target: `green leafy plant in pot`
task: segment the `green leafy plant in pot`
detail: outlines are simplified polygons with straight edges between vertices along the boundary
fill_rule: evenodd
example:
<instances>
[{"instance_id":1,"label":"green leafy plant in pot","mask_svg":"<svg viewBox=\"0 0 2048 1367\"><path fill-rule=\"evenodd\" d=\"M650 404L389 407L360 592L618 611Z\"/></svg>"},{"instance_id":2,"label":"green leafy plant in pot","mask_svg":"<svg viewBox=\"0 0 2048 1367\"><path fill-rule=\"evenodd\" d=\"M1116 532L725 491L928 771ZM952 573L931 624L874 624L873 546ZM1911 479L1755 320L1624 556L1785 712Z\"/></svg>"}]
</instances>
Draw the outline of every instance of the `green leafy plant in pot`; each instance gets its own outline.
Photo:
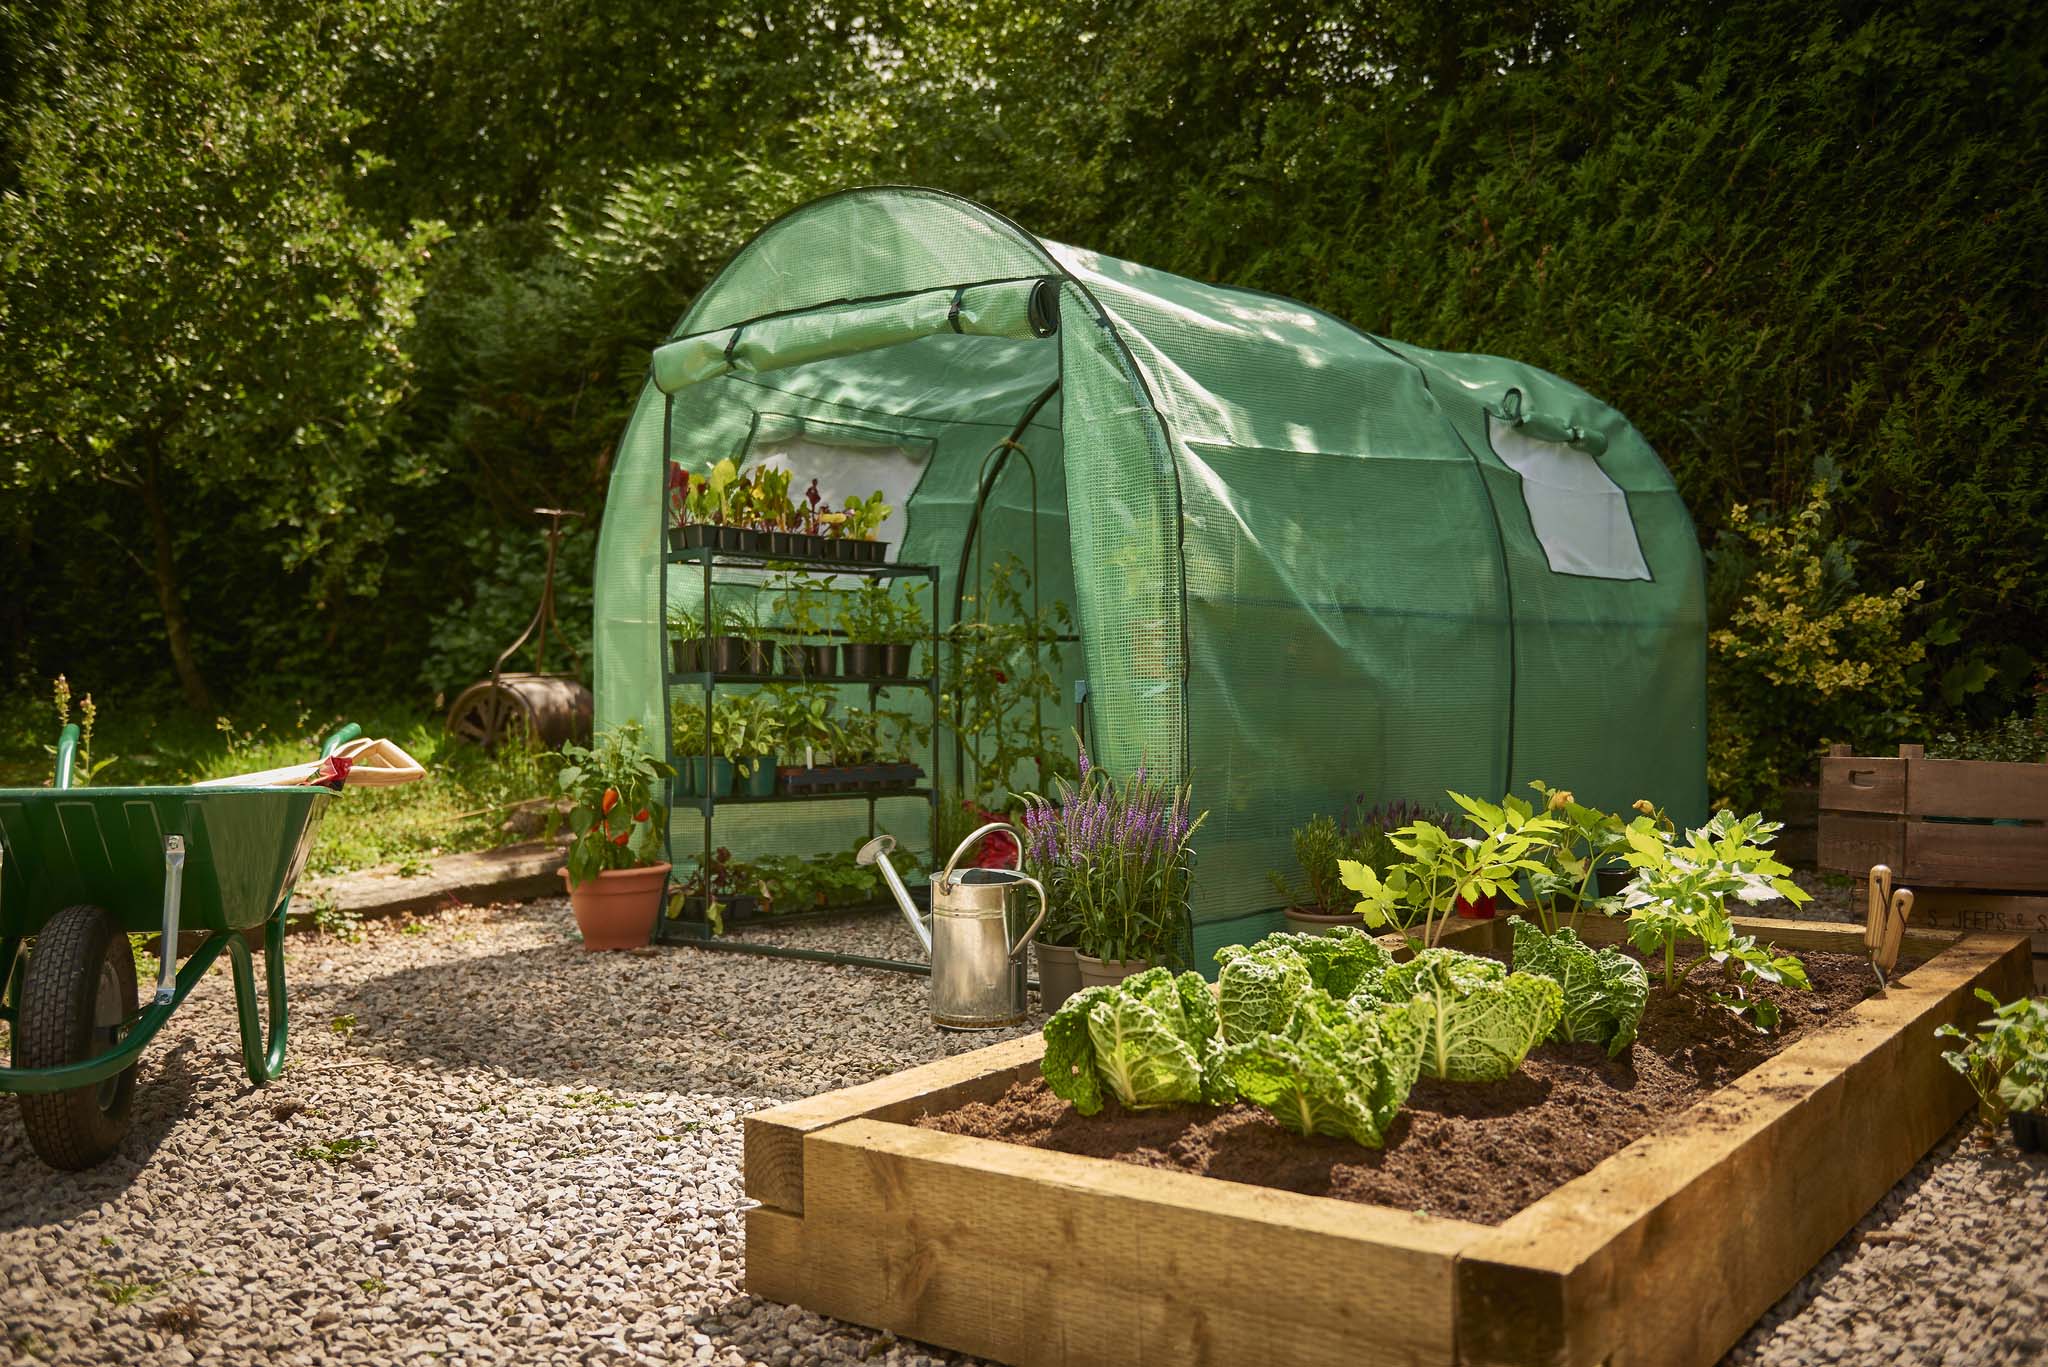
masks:
<instances>
[{"instance_id":1,"label":"green leafy plant in pot","mask_svg":"<svg viewBox=\"0 0 2048 1367\"><path fill-rule=\"evenodd\" d=\"M703 635L703 621L701 615L681 605L670 605L666 617L671 640L674 672L678 674L694 674L706 669Z\"/></svg>"},{"instance_id":2,"label":"green leafy plant in pot","mask_svg":"<svg viewBox=\"0 0 2048 1367\"><path fill-rule=\"evenodd\" d=\"M785 727L779 701L763 691L722 700L715 709L713 739L718 754L730 764L738 782L738 793L749 796L769 796L775 792L779 748Z\"/></svg>"},{"instance_id":3,"label":"green leafy plant in pot","mask_svg":"<svg viewBox=\"0 0 2048 1367\"><path fill-rule=\"evenodd\" d=\"M887 544L878 540L877 536L881 523L895 510L884 502L881 491L877 490L865 499L851 494L843 500L843 514L836 526L842 559L867 563L882 563L885 558Z\"/></svg>"},{"instance_id":4,"label":"green leafy plant in pot","mask_svg":"<svg viewBox=\"0 0 2048 1367\"><path fill-rule=\"evenodd\" d=\"M886 678L905 679L910 676L914 647L927 635L927 618L917 596L925 586L917 583L903 583L887 594L887 609L879 634L881 649L880 673Z\"/></svg>"},{"instance_id":5,"label":"green leafy plant in pot","mask_svg":"<svg viewBox=\"0 0 2048 1367\"><path fill-rule=\"evenodd\" d=\"M841 653L845 675L858 678L879 677L883 672L883 644L892 629L893 611L889 587L880 581L869 580L850 592L839 615L839 623L846 637Z\"/></svg>"},{"instance_id":6,"label":"green leafy plant in pot","mask_svg":"<svg viewBox=\"0 0 2048 1367\"><path fill-rule=\"evenodd\" d=\"M670 866L666 859L666 811L655 794L658 781L673 774L672 768L647 754L638 722L626 722L598 733L590 747L566 744L558 755L558 790L570 801L569 824L574 837L562 872L586 950L633 948L646 945L659 912Z\"/></svg>"},{"instance_id":7,"label":"green leafy plant in pot","mask_svg":"<svg viewBox=\"0 0 2048 1367\"><path fill-rule=\"evenodd\" d=\"M1975 993L1992 1011L1974 1036L1948 1024L1936 1029L1936 1036L1961 1041L1962 1047L1944 1053L1944 1060L1969 1081L1979 1098L1978 1116L1988 1138L2004 1118L2022 1152L2040 1152L2048 1147L2048 1117L2042 1114L2048 1103L2048 997L2020 998L2004 1005L1982 988Z\"/></svg>"},{"instance_id":8,"label":"green leafy plant in pot","mask_svg":"<svg viewBox=\"0 0 2048 1367\"><path fill-rule=\"evenodd\" d=\"M1178 965L1188 930L1188 893L1192 869L1192 838L1207 815L1192 813L1190 787L1165 784L1141 766L1120 782L1094 766L1084 747L1079 749L1079 782L1056 781L1054 796L1024 795L1025 869L1047 886L1050 914L1079 924L1075 942L1083 987L1114 983L1156 964Z\"/></svg>"},{"instance_id":9,"label":"green leafy plant in pot","mask_svg":"<svg viewBox=\"0 0 2048 1367\"><path fill-rule=\"evenodd\" d=\"M801 573L790 573L779 582L776 610L793 634L796 644L783 644L784 672L808 678L824 679L837 676L839 649L835 644L810 644L808 638L824 635L831 624L826 602L828 591L819 577Z\"/></svg>"}]
</instances>

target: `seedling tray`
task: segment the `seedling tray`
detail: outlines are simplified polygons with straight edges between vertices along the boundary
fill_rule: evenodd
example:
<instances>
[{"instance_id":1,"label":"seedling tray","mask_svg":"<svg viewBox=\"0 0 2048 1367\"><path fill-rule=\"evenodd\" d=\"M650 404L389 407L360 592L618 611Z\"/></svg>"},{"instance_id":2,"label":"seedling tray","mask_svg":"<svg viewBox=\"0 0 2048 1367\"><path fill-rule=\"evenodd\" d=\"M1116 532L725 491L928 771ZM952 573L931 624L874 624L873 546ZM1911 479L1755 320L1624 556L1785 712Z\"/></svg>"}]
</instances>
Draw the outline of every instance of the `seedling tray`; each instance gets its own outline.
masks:
<instances>
[{"instance_id":1,"label":"seedling tray","mask_svg":"<svg viewBox=\"0 0 2048 1367\"><path fill-rule=\"evenodd\" d=\"M1895 1184L1972 1104L1966 1084L1941 1061L1935 1026L1979 1020L1978 986L2007 999L2028 989L2029 951L2024 937L1997 933L1909 932L1903 952L1925 963L1589 1171L1494 1227L918 1128L915 1117L993 1098L1037 1071L1043 1043L1036 1034L747 1117L743 1173L748 1197L746 1279L751 1293L1021 1367L1092 1364L1543 1364L1547 1367L1712 1364ZM1742 918L1740 927L1786 949L1862 953L1862 928ZM1506 947L1504 922L1469 922L1455 931L1462 948ZM1597 919L1582 929L1596 943L1619 940L1621 924Z\"/></svg>"},{"instance_id":2,"label":"seedling tray","mask_svg":"<svg viewBox=\"0 0 2048 1367\"><path fill-rule=\"evenodd\" d=\"M783 790L792 796L846 792L884 792L915 789L925 772L922 767L912 763L781 768L778 772Z\"/></svg>"}]
</instances>

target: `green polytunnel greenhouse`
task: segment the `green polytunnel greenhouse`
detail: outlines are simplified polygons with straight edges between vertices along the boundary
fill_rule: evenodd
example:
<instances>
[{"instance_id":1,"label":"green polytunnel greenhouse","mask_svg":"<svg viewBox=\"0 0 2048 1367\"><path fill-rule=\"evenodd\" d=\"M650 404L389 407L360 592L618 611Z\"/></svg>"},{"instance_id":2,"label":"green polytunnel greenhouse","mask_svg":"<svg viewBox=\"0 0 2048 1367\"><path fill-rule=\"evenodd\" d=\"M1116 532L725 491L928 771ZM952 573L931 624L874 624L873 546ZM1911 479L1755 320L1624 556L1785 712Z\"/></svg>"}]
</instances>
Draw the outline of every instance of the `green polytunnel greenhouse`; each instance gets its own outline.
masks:
<instances>
[{"instance_id":1,"label":"green polytunnel greenhouse","mask_svg":"<svg viewBox=\"0 0 2048 1367\"><path fill-rule=\"evenodd\" d=\"M1034 568L1040 597L1071 603L1079 642L1064 652L1061 704L1079 699L1092 754L1117 773L1141 763L1190 779L1210 816L1197 841L1195 959L1278 924L1268 870L1289 867L1291 827L1350 802L1503 793L1539 777L1613 809L1652 796L1683 822L1706 815L1702 555L1687 511L1659 457L1625 417L1571 383L1512 360L1428 350L1380 338L1286 298L1208 284L1039 238L983 206L927 188L847 190L807 204L764 227L706 288L661 347L618 450L603 527L596 586L596 703L600 725L638 718L656 736L667 726L664 608L694 591L692 576L664 573L666 458L700 474L725 457L817 474L828 498L884 489L892 558L938 565L940 626L981 598L958 578L1010 554ZM867 815L844 803L753 807L719 815L719 844L751 853L840 849L863 833ZM882 824L923 849L926 809L909 801L883 804ZM671 842L682 867L700 846L697 822L678 818ZM1012 435L1025 458L990 461L991 452Z\"/></svg>"}]
</instances>

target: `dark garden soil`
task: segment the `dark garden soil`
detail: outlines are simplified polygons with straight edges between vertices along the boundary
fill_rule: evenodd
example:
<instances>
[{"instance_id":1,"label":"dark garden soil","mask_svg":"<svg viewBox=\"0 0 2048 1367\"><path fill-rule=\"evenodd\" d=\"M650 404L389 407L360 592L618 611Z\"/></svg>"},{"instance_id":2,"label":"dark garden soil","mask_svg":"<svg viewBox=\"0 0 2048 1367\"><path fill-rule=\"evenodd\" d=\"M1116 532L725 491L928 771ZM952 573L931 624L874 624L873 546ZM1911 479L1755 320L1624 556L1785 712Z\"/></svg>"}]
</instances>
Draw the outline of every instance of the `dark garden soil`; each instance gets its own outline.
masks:
<instances>
[{"instance_id":1,"label":"dark garden soil","mask_svg":"<svg viewBox=\"0 0 2048 1367\"><path fill-rule=\"evenodd\" d=\"M918 1119L927 1128L1490 1224L1499 1223L1645 1134L1655 1131L1706 1096L1867 996L1875 986L1867 961L1857 955L1801 953L1814 990L1767 990L1783 1011L1780 1035L1762 1037L1710 1001L1718 977L1701 968L1677 995L1654 985L1635 1048L1622 1060L1609 1060L1598 1046L1547 1044L1534 1049L1517 1075L1495 1084L1419 1081L1378 1152L1342 1139L1297 1136L1252 1105L1126 1111L1111 1098L1097 1117L1081 1117L1036 1077L1014 1084L1002 1098Z\"/></svg>"}]
</instances>

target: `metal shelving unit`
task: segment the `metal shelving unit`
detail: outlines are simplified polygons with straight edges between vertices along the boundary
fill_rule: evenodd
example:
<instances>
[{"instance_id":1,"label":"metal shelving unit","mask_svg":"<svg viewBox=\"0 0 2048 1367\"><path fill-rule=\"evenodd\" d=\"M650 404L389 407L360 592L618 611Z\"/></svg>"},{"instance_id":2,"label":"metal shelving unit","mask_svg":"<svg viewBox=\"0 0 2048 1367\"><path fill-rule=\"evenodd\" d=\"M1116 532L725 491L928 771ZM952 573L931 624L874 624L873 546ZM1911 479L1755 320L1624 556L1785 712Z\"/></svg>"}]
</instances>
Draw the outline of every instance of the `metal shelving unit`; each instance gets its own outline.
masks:
<instances>
[{"instance_id":1,"label":"metal shelving unit","mask_svg":"<svg viewBox=\"0 0 2048 1367\"><path fill-rule=\"evenodd\" d=\"M887 800L924 800L936 827L937 726L939 695L938 566L899 563L852 563L818 558L701 547L667 551L661 559L660 600L666 612L670 566L691 567L702 574L702 616L707 625L717 620L714 604L719 569L739 569L764 572L801 571L874 579L924 577L932 587L928 643L929 673L911 678L663 671L663 751L679 777L669 779L666 795L671 814L693 807L701 814L703 839L702 867L709 867L715 849L714 826L718 807L842 801L866 801L868 838L876 833L876 803ZM870 711L886 689L917 689L927 693L934 725L927 757L931 782L925 786L820 793L726 794L681 795L676 790L681 771L674 741L671 699L677 688L701 688L705 718L703 755L711 754L711 715L716 691L721 687L793 684L832 687L865 687ZM656 939L703 942L708 930L701 921L663 917L657 923ZM892 902L871 902L828 909L834 915L895 908ZM763 917L742 923L753 927L781 923L782 917ZM669 842L672 855L677 834L671 825Z\"/></svg>"}]
</instances>

